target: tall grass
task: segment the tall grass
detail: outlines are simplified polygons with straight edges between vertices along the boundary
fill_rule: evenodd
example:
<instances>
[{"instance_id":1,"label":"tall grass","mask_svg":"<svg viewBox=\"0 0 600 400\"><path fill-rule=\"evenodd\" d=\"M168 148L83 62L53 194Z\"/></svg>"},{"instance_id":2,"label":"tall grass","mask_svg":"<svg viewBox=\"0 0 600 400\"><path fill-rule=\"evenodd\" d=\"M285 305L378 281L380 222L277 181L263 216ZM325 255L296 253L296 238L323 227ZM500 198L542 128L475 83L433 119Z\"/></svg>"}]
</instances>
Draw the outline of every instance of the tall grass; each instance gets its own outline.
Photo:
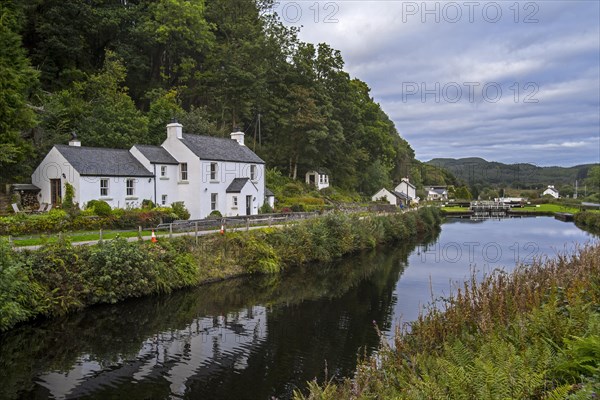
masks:
<instances>
[{"instance_id":1,"label":"tall grass","mask_svg":"<svg viewBox=\"0 0 600 400\"><path fill-rule=\"evenodd\" d=\"M463 399L498 399L593 398L600 393L600 245L582 247L572 255L561 255L554 259L538 260L531 265L518 267L513 273L494 272L477 283L475 276L454 294L443 309L435 303L413 323L397 330L393 349L384 341L380 352L360 365L354 379L335 385L328 381L325 389L315 390L313 383L307 396L297 391L296 399L338 398L361 399L373 398L428 399L454 398Z\"/></svg>"}]
</instances>

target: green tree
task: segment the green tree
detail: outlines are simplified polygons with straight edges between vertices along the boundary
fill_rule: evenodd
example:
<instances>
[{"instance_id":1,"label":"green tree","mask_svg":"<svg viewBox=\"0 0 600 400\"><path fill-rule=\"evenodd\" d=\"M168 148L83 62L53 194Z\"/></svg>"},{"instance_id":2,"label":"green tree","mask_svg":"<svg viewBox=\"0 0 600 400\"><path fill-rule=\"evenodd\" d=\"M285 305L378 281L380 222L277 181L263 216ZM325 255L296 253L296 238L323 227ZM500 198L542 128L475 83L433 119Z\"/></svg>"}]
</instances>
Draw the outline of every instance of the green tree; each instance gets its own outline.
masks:
<instances>
[{"instance_id":1,"label":"green tree","mask_svg":"<svg viewBox=\"0 0 600 400\"><path fill-rule=\"evenodd\" d=\"M588 187L588 191L598 193L600 192L600 165L597 165L589 169L585 183Z\"/></svg>"},{"instance_id":2,"label":"green tree","mask_svg":"<svg viewBox=\"0 0 600 400\"><path fill-rule=\"evenodd\" d=\"M72 88L63 90L49 96L46 100L47 115L45 115L43 126L45 135L51 138L51 142L60 142L67 140L69 132L76 131L84 146L90 146L128 148L136 143L145 143L148 127L148 120L137 108L127 92L127 88L123 86L126 76L126 72L121 60L117 59L114 53L108 51L102 71L81 82L75 82Z\"/></svg>"},{"instance_id":3,"label":"green tree","mask_svg":"<svg viewBox=\"0 0 600 400\"><path fill-rule=\"evenodd\" d=\"M36 125L36 117L28 102L30 92L36 86L38 77L36 71L32 68L21 44L21 38L18 33L22 16L20 10L13 1L3 1L0 7L0 144L0 181L9 181L29 171L21 163L32 154L32 148L23 138L24 132Z\"/></svg>"},{"instance_id":4,"label":"green tree","mask_svg":"<svg viewBox=\"0 0 600 400\"><path fill-rule=\"evenodd\" d=\"M148 134L145 140L146 143L158 145L166 139L166 130L165 126L169 123L172 118L180 119L186 113L182 108L178 99L176 90L165 91L163 90L157 90L153 93L155 98L150 105L150 109L147 115L148 119ZM186 125L186 132L188 127Z\"/></svg>"},{"instance_id":5,"label":"green tree","mask_svg":"<svg viewBox=\"0 0 600 400\"><path fill-rule=\"evenodd\" d=\"M456 199L467 200L471 200L472 196L467 186L460 186L455 189L455 191L454 195Z\"/></svg>"}]
</instances>

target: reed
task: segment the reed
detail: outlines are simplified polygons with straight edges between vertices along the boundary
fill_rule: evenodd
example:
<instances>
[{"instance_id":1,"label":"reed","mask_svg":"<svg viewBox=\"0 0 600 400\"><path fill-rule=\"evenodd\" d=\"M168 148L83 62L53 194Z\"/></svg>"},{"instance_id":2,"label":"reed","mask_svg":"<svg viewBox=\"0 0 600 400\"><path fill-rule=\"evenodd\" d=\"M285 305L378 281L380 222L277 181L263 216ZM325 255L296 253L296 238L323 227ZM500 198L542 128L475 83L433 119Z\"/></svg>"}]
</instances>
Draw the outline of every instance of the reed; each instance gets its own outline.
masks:
<instances>
[{"instance_id":1,"label":"reed","mask_svg":"<svg viewBox=\"0 0 600 400\"><path fill-rule=\"evenodd\" d=\"M552 259L538 259L528 266L520 266L511 274L495 270L478 282L475 274L446 301L434 302L412 323L399 328L392 347L383 340L380 352L360 364L354 378L335 385L327 381L327 393L337 398L361 399L384 398L413 399L463 398L467 399L542 398L593 398L600 393L600 244L583 246L572 254L564 254ZM320 392L312 384L307 395L296 391L295 399L318 399Z\"/></svg>"}]
</instances>

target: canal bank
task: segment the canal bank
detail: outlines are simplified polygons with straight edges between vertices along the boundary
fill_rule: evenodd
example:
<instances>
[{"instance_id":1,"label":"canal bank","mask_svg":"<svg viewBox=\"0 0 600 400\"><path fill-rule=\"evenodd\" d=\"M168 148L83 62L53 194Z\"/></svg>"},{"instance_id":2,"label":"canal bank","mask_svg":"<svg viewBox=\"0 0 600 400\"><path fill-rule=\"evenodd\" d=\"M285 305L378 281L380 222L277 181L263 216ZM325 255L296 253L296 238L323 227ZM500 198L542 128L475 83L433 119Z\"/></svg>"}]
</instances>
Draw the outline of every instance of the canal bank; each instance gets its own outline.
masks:
<instances>
[{"instance_id":1,"label":"canal bank","mask_svg":"<svg viewBox=\"0 0 600 400\"><path fill-rule=\"evenodd\" d=\"M207 236L198 241L188 238L161 239L157 243L139 242L131 243L118 239L94 246L72 246L68 241L51 244L34 251L14 252L6 242L0 242L0 279L3 289L0 299L0 330L8 330L16 324L40 316L55 317L96 304L115 303L129 298L169 292L176 289L247 274L274 273L309 262L320 261L326 262L356 251L375 247L379 244L403 240L412 241L437 229L441 221L439 213L434 208L424 208L417 211L380 216L375 215L351 216L340 214L330 215L281 228Z\"/></svg>"},{"instance_id":2,"label":"canal bank","mask_svg":"<svg viewBox=\"0 0 600 400\"><path fill-rule=\"evenodd\" d=\"M453 281L460 288L473 269L488 271L504 266L509 273L517 261L531 264L533 257L552 256L564 243L585 242L591 237L574 226L551 218L518 219L480 221L451 220L443 224L440 233L422 242L403 240L356 253L330 262L309 263L274 274L258 274L172 292L168 294L138 298L112 305L101 305L64 316L21 325L0 336L0 399L93 398L164 399L169 398L252 399L291 399L294 390L306 392L306 382L317 377L319 383L355 376L357 361L378 351L381 331L385 338L393 339L395 329L417 319L433 298L447 298Z\"/></svg>"},{"instance_id":3,"label":"canal bank","mask_svg":"<svg viewBox=\"0 0 600 400\"><path fill-rule=\"evenodd\" d=\"M566 223L550 218L475 221L454 220L453 225L471 224L484 241L469 237L456 237L455 241L443 241L447 224L443 226L440 241L433 248L420 252L442 264L476 261L476 265L464 279L427 305L410 325L401 325L394 335L386 335L392 342L385 340L375 356L364 361L353 376L341 383L331 381L309 386L309 393L296 391L295 400L322 398L325 392L329 398L362 399L380 398L413 399L462 398L485 399L497 398L530 399L554 398L559 399L595 398L600 392L600 338L598 305L600 301L600 245L596 237L577 230L572 223ZM491 265L482 272L480 262L507 261L514 257L517 267L497 270ZM556 238L552 246L545 238ZM432 284L433 292L440 293Z\"/></svg>"}]
</instances>

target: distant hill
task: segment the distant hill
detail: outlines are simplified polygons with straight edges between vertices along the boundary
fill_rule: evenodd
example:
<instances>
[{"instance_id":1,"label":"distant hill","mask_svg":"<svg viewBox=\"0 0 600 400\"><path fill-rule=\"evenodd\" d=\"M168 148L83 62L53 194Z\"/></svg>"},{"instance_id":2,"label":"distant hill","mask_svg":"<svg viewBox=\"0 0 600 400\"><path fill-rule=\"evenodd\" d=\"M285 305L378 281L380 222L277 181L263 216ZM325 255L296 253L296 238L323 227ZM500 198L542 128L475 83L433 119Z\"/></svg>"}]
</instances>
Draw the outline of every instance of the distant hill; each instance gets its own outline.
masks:
<instances>
[{"instance_id":1,"label":"distant hill","mask_svg":"<svg viewBox=\"0 0 600 400\"><path fill-rule=\"evenodd\" d=\"M459 179L470 185L487 186L500 186L526 188L539 188L546 185L558 185L569 184L573 185L576 179L581 182L587 175L588 170L596 164L587 164L570 167L560 167L556 166L546 167L540 167L529 163L507 164L485 160L481 158L473 157L460 159L444 158L435 158L425 163L448 170Z\"/></svg>"}]
</instances>

